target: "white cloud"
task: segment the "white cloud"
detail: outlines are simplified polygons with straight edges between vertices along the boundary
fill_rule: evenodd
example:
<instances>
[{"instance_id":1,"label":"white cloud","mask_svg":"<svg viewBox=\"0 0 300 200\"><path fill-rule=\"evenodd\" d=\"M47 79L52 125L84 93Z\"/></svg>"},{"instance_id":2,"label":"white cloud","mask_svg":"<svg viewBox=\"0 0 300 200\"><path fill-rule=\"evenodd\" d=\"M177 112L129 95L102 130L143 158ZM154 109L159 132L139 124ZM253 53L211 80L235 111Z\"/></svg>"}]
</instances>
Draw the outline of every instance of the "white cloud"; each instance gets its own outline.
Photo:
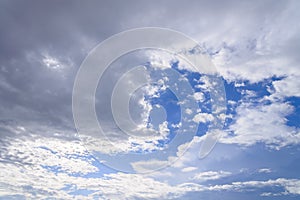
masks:
<instances>
[{"instance_id":1,"label":"white cloud","mask_svg":"<svg viewBox=\"0 0 300 200\"><path fill-rule=\"evenodd\" d=\"M255 17L252 18L250 23L254 26L247 30L247 28L243 30L235 32L233 38L229 38L223 46L218 49L218 53L212 56L213 61L217 68L220 74L228 80L234 81L237 80L248 80L252 82L257 82L273 76L289 76L295 74L299 75L299 71L297 68L299 61L296 55L293 51L298 51L295 49L299 49L299 43L293 43L299 39L299 26L297 26L295 20L289 20L292 18L294 19L299 17L299 13L295 9L300 6L295 1L291 1L285 5L285 8L276 13L276 18L272 17L271 13L266 14L265 19L261 22L255 21Z\"/></svg>"},{"instance_id":2,"label":"white cloud","mask_svg":"<svg viewBox=\"0 0 300 200\"><path fill-rule=\"evenodd\" d=\"M198 35L199 41L207 45L206 50L211 50L214 54L212 58L218 69L219 73L228 80L248 80L255 82L274 76L286 76L283 80L272 82L276 91L271 97L275 100L290 96L299 96L299 28L297 19L299 18L299 3L295 1L277 2L272 1L251 3L245 2L229 2L218 7L213 3L202 3L203 6L194 6L194 2L186 3L172 4L153 9L148 12L141 12L132 17L130 25L124 21L120 24L125 27L136 27L156 23L184 31L193 36ZM1 188L5 188L5 192L1 189L0 193L5 195L26 194L28 199L39 199L53 196L63 199L70 199L74 196L63 190L67 184L74 184L71 189L95 189L102 199L115 199L121 197L127 199L146 198L167 199L191 191L208 191L229 190L242 191L250 187L259 188L271 186L281 186L286 190L286 194L299 194L300 188L300 182L296 179L282 179L263 181L234 182L229 184L212 186L204 186L192 183L184 183L172 186L144 176L120 173L107 175L103 178L92 178L74 177L67 174L78 173L85 174L98 171L88 160L71 156L72 154L85 156L84 150L76 143L46 138L38 138L27 140L22 139L9 141L5 147L7 151L1 151L1 158L11 158L12 164L1 162ZM285 125L285 118L292 110L291 106L284 103L274 103L270 105L259 105L243 104L237 109L238 115L235 122L230 128L233 132L233 136L224 134L222 142L232 144L251 145L261 142L279 147L300 142L299 131ZM50 69L58 69L63 66L61 61L52 57L47 57L41 61ZM138 139L130 138L116 140L115 144L128 151L133 149L131 143ZM152 65L165 70L170 67L168 60L155 57ZM61 167L66 173L52 173L40 166L41 164ZM97 141L96 145L103 145L103 149L111 152L113 144ZM154 144L145 144L139 140L142 149L152 149ZM207 116L198 116L197 122L207 121ZM210 83L197 86L203 90L208 87ZM5 88L9 88L10 84L0 83ZM188 171L193 169L186 167L181 170ZM23 134L24 130L20 128L18 132ZM50 149L40 148L40 144ZM179 12L182 10L188 10L191 12ZM178 13L178 17L173 17L174 13ZM264 192L268 196L272 192ZM195 142L201 139L195 137ZM110 130L112 135L117 133ZM81 38L87 38L83 34ZM56 151L55 155L50 151ZM204 9L199 11L200 7ZM78 197L82 199L86 197Z\"/></svg>"},{"instance_id":3,"label":"white cloud","mask_svg":"<svg viewBox=\"0 0 300 200\"><path fill-rule=\"evenodd\" d=\"M203 93L201 92L196 92L196 94L195 92L193 96L194 98L194 99L200 102L203 102L205 99L205 97Z\"/></svg>"},{"instance_id":4,"label":"white cloud","mask_svg":"<svg viewBox=\"0 0 300 200\"><path fill-rule=\"evenodd\" d=\"M175 56L166 52L162 51L159 51L149 50L145 52L150 61L151 66L155 69L158 69L163 70L171 68L171 62L175 61L177 60Z\"/></svg>"},{"instance_id":5,"label":"white cloud","mask_svg":"<svg viewBox=\"0 0 300 200\"><path fill-rule=\"evenodd\" d=\"M240 105L237 109L237 114L235 118L235 122L231 125L229 129L234 133L230 135L224 132L223 137L221 137L219 141L224 143L245 145L247 146L255 144L259 142L263 142L270 147L275 148L280 148L288 145L300 143L300 134L298 130L294 127L287 126L285 117L293 112L293 107L286 103L282 103L279 102L268 105L253 105L248 103L244 103Z\"/></svg>"},{"instance_id":6,"label":"white cloud","mask_svg":"<svg viewBox=\"0 0 300 200\"><path fill-rule=\"evenodd\" d=\"M199 113L195 115L193 119L194 122L197 123L206 123L211 121L215 119L214 118L212 114L206 113Z\"/></svg>"},{"instance_id":7,"label":"white cloud","mask_svg":"<svg viewBox=\"0 0 300 200\"><path fill-rule=\"evenodd\" d=\"M290 97L294 96L296 97L300 97L300 76L291 75L281 80L271 82L273 84L275 91L267 98L274 101L275 100L280 100L286 97Z\"/></svg>"},{"instance_id":8,"label":"white cloud","mask_svg":"<svg viewBox=\"0 0 300 200\"><path fill-rule=\"evenodd\" d=\"M184 167L186 168L182 168L181 171L184 172L190 172L194 171L198 169L197 167Z\"/></svg>"},{"instance_id":9,"label":"white cloud","mask_svg":"<svg viewBox=\"0 0 300 200\"><path fill-rule=\"evenodd\" d=\"M288 179L280 178L275 180L259 181L234 182L229 184L219 185L202 185L190 182L183 182L173 185L167 182L158 180L139 174L128 174L124 173L106 174L102 177L84 177L85 174L92 173L99 173L99 169L94 166L83 147L79 143L52 138L24 138L10 140L10 145L1 150L1 157L4 162L0 162L1 171L0 188L5 188L5 190L0 190L0 195L19 195L28 198L36 198L40 199L52 196L63 199L91 199L95 198L108 199L115 199L121 197L127 199L171 199L178 198L190 192L217 191L227 190L234 191L246 191L250 188L264 188L265 195L268 192L267 187L282 187L286 190L286 194L300 194L300 181L296 179ZM208 171L199 173L194 176L194 180L200 181L215 180L231 175L231 172L219 171ZM145 170L144 166L149 167L149 162L143 163L136 163L135 168L141 170ZM82 194L72 195L78 190L88 190L92 193L84 197ZM190 173L197 169L196 167L185 167L181 171ZM60 166L62 170L57 172L47 168L47 166ZM151 165L156 165L157 161L153 160ZM80 173L74 177L74 173ZM161 174L157 176L163 177ZM165 174L170 175L166 172Z\"/></svg>"},{"instance_id":10,"label":"white cloud","mask_svg":"<svg viewBox=\"0 0 300 200\"><path fill-rule=\"evenodd\" d=\"M58 69L62 68L62 67L61 63L57 60L53 58L47 57L48 58L44 58L43 61L43 62L48 68L52 69L56 70L54 69Z\"/></svg>"},{"instance_id":11,"label":"white cloud","mask_svg":"<svg viewBox=\"0 0 300 200\"><path fill-rule=\"evenodd\" d=\"M207 172L202 172L198 173L192 178L193 180L202 181L215 180L223 178L231 175L232 174L231 172L221 171L205 171Z\"/></svg>"},{"instance_id":12,"label":"white cloud","mask_svg":"<svg viewBox=\"0 0 300 200\"><path fill-rule=\"evenodd\" d=\"M216 191L225 190L239 191L240 192L247 191L247 189L252 188L276 187L282 187L287 191L283 194L289 195L287 194L294 194L299 195L300 193L300 180L296 179L292 179L278 178L279 179L272 180L272 179L265 181L252 181L238 182L234 182L230 184L221 185L217 185L209 187L207 188L210 190ZM261 194L265 194L267 193L263 193Z\"/></svg>"},{"instance_id":13,"label":"white cloud","mask_svg":"<svg viewBox=\"0 0 300 200\"><path fill-rule=\"evenodd\" d=\"M271 169L267 168L262 168L257 171L260 173L270 173L273 171Z\"/></svg>"},{"instance_id":14,"label":"white cloud","mask_svg":"<svg viewBox=\"0 0 300 200\"><path fill-rule=\"evenodd\" d=\"M117 153L126 153L134 151L150 151L163 149L158 146L159 140L165 140L169 133L168 124L165 120L165 115L161 114L161 112L152 112L159 110L157 105L152 105L150 98L158 98L162 92L166 89L166 82L168 81L168 77L163 77L158 80L158 84L152 84L153 82L145 66L139 66L139 67L122 75L120 79L113 73L112 72L113 79L117 79L118 85L114 89L113 103L112 106L109 98L106 97L110 95L102 96L98 98L99 104L98 108L103 111L99 116L102 129L105 130L105 136L95 129L97 128L96 124L88 126L85 131L81 131L80 136L86 146L90 150L97 151L104 154ZM104 86L103 93L107 93L112 92ZM112 79L106 77L105 82L107 83L111 83ZM113 119L109 113L111 112L110 108L113 108ZM137 84L141 88L135 88ZM116 63L114 67L119 67Z\"/></svg>"},{"instance_id":15,"label":"white cloud","mask_svg":"<svg viewBox=\"0 0 300 200\"><path fill-rule=\"evenodd\" d=\"M66 68L67 66L71 65L71 63L68 59L66 62L64 62L57 58L49 55L50 54L46 53L43 55L42 62L48 69L56 71L54 70L62 70ZM29 59L33 59L34 56L30 54L28 54Z\"/></svg>"},{"instance_id":16,"label":"white cloud","mask_svg":"<svg viewBox=\"0 0 300 200\"><path fill-rule=\"evenodd\" d=\"M166 135L162 135L158 132L153 132L153 135L147 136L140 136L142 137L137 136L125 138L121 138L121 133L117 132L118 133L106 133L110 136L109 139L101 137L87 137L83 135L80 136L81 139L84 145L91 151L96 151L104 154L127 153L131 151L135 152L142 151L147 151L162 150L163 148L164 147L157 146L159 140L164 140ZM166 128L162 133L162 134L166 134ZM120 136L120 138L117 137ZM113 138L116 137L116 139Z\"/></svg>"},{"instance_id":17,"label":"white cloud","mask_svg":"<svg viewBox=\"0 0 300 200\"><path fill-rule=\"evenodd\" d=\"M120 173L112 174L107 174L102 178L96 176L92 177L83 177L89 173L99 173L99 169L92 164L93 159L88 157L86 150L78 142L68 141L52 138L44 138L38 137L34 139L22 137L24 138L11 140L10 145L1 150L1 157L4 162L0 162L1 171L0 176L0 188L5 188L5 190L0 189L0 195L23 195L27 198L36 198L40 199L52 196L59 199L68 199L72 198L85 199L93 199L94 196L100 195L101 199L113 199L122 197L127 199L146 198L162 198L167 199L184 194L187 189L174 186L140 175ZM93 193L88 196L77 195L73 196L72 192L78 190L89 190ZM53 168L58 168L57 173ZM67 187L68 185L73 187Z\"/></svg>"},{"instance_id":18,"label":"white cloud","mask_svg":"<svg viewBox=\"0 0 300 200\"><path fill-rule=\"evenodd\" d=\"M185 111L186 114L191 115L193 112L191 109L187 108Z\"/></svg>"},{"instance_id":19,"label":"white cloud","mask_svg":"<svg viewBox=\"0 0 300 200\"><path fill-rule=\"evenodd\" d=\"M23 137L17 138L8 142L10 145L7 146L2 154L3 156L34 165L41 167L41 166L56 167L65 172L72 174L76 173L81 174L85 174L99 171L98 168L92 165L93 158L86 158L89 154L85 149L80 143L81 142L75 140L71 141L55 138L45 138L34 136L33 138Z\"/></svg>"},{"instance_id":20,"label":"white cloud","mask_svg":"<svg viewBox=\"0 0 300 200\"><path fill-rule=\"evenodd\" d=\"M169 122L165 121L159 125L159 132L161 136L165 139L168 135L170 131L168 127L168 123Z\"/></svg>"}]
</instances>

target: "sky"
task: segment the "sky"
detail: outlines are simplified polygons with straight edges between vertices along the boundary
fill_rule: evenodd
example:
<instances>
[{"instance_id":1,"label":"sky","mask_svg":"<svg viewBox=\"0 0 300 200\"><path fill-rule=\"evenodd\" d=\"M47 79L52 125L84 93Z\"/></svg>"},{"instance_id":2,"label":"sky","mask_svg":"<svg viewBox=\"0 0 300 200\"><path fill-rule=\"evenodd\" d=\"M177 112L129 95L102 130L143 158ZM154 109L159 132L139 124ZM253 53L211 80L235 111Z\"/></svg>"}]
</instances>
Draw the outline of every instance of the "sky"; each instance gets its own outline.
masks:
<instances>
[{"instance_id":1,"label":"sky","mask_svg":"<svg viewBox=\"0 0 300 200\"><path fill-rule=\"evenodd\" d=\"M11 1L1 0L0 8L0 199L127 199L131 200L154 199L181 199L188 200L211 199L237 200L242 199L291 200L300 199L300 53L300 2L295 0L229 1L165 1L139 1L135 0L121 1L57 1ZM151 39L160 48L134 49L123 54L117 54ZM104 67L100 63L111 56L117 57Z\"/></svg>"}]
</instances>

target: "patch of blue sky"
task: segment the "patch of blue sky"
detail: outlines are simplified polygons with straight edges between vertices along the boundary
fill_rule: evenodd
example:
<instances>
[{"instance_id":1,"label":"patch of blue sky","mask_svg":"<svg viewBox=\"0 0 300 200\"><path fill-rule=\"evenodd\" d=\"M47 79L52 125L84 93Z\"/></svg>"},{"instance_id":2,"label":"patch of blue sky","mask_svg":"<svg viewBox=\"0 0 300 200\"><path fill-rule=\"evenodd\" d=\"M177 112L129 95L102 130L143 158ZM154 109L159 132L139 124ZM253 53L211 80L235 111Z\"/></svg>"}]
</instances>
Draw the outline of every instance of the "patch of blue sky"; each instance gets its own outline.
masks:
<instances>
[{"instance_id":1,"label":"patch of blue sky","mask_svg":"<svg viewBox=\"0 0 300 200\"><path fill-rule=\"evenodd\" d=\"M238 199L249 200L253 200L253 199L257 200L262 199L266 199L264 198L259 196L259 194L255 192L237 192L227 191L221 190L223 191L209 191L195 192L191 192L184 195L179 198L175 199L177 200L184 199L197 199L214 200L218 199L227 200L234 200Z\"/></svg>"},{"instance_id":2,"label":"patch of blue sky","mask_svg":"<svg viewBox=\"0 0 300 200\"><path fill-rule=\"evenodd\" d=\"M248 81L238 82L239 86L236 86L236 82L232 82L224 81L224 86L225 88L227 101L231 100L237 102L241 100L244 102L248 99L249 100L258 100L265 96L269 96L271 93L269 91L273 89L272 82L275 81L280 80L284 77L271 77L273 78L266 79L262 81L255 83L251 83ZM252 91L256 94L254 95L250 95L250 96L245 93L245 91ZM244 98L247 97L247 99Z\"/></svg>"},{"instance_id":3,"label":"patch of blue sky","mask_svg":"<svg viewBox=\"0 0 300 200\"><path fill-rule=\"evenodd\" d=\"M92 162L91 162L93 166L97 167L99 170L96 172L91 172L84 175L80 175L81 177L86 178L96 178L94 177L101 178L105 178L105 176L103 175L113 173L117 173L118 171L104 164L103 164L91 155L89 156L92 157Z\"/></svg>"},{"instance_id":4,"label":"patch of blue sky","mask_svg":"<svg viewBox=\"0 0 300 200\"><path fill-rule=\"evenodd\" d=\"M56 174L60 173L64 173L67 171L63 170L62 170L61 166L53 165L54 166L42 165L40 166L48 171Z\"/></svg>"},{"instance_id":5,"label":"patch of blue sky","mask_svg":"<svg viewBox=\"0 0 300 200\"><path fill-rule=\"evenodd\" d=\"M68 175L68 176L77 177L84 177L88 178L89 177L95 177L95 175L100 175L100 173L90 173L86 174L78 173L70 173L67 171L62 169L62 167L57 165L50 166L46 165L41 165L42 167L48 171L53 173L57 175L57 174L62 173L64 173ZM102 171L101 176L103 173Z\"/></svg>"},{"instance_id":6,"label":"patch of blue sky","mask_svg":"<svg viewBox=\"0 0 300 200\"><path fill-rule=\"evenodd\" d=\"M236 85L232 82L230 82L224 81L224 85L226 93L226 97L227 101L233 101L238 102L240 99L241 101L242 95L239 91L237 87L234 86Z\"/></svg>"},{"instance_id":7,"label":"patch of blue sky","mask_svg":"<svg viewBox=\"0 0 300 200\"><path fill-rule=\"evenodd\" d=\"M178 124L181 119L180 106L177 97L171 90L167 89L166 90L160 91L158 97L146 96L146 99L151 102L152 105L158 104L164 107L166 111L167 116L168 126L170 133L167 140L160 140L157 146L163 146L173 139L177 133L177 128L171 125L174 124ZM178 65L180 65L178 61L170 63L171 67L184 77L185 77L189 84L192 88L194 93L198 92L202 92L204 96L204 101L198 102L198 106L203 113L212 113L212 107L210 99L210 93L206 90L196 86L204 83L198 82L203 75L199 73L183 69L179 69ZM198 123L198 129L195 135L200 136L204 135L208 131L209 123ZM190 120L192 120L194 115L199 111L193 110L194 114L192 115ZM241 99L241 95L237 91L236 94L239 94L239 99L234 98L233 100L237 100ZM149 63L146 63L147 68L151 68ZM227 87L236 90L232 83L232 87ZM161 75L163 74L158 74Z\"/></svg>"},{"instance_id":8,"label":"patch of blue sky","mask_svg":"<svg viewBox=\"0 0 300 200\"><path fill-rule=\"evenodd\" d=\"M236 115L236 110L238 103L242 98L242 94L238 91L238 89L233 82L230 82L224 81L224 86L226 94L227 106L226 114L229 115ZM225 119L224 128L228 128L228 127L233 121L233 119L231 118L227 118ZM234 104L228 103L230 102L235 102Z\"/></svg>"},{"instance_id":9,"label":"patch of blue sky","mask_svg":"<svg viewBox=\"0 0 300 200\"><path fill-rule=\"evenodd\" d=\"M64 173L68 174L68 176L76 177L89 178L105 178L104 174L117 173L118 171L105 165L100 163L99 161L95 160L96 161L92 162L92 165L98 168L99 170L95 172L91 172L86 174L78 173L69 173L61 168L60 166L46 166L42 165L43 168L48 170L50 172L56 174L56 175L60 173Z\"/></svg>"},{"instance_id":10,"label":"patch of blue sky","mask_svg":"<svg viewBox=\"0 0 300 200\"><path fill-rule=\"evenodd\" d=\"M286 99L286 102L293 106L294 107L294 111L290 115L286 116L287 122L285 123L289 126L293 126L299 128L300 128L300 97L290 97Z\"/></svg>"},{"instance_id":11,"label":"patch of blue sky","mask_svg":"<svg viewBox=\"0 0 300 200\"><path fill-rule=\"evenodd\" d=\"M274 81L282 80L285 77L277 77L275 76L256 83L251 83L248 81L232 82L224 81L224 85L225 89L227 102L235 102L234 104L228 103L227 104L227 110L226 114L230 114L234 116L236 115L236 108L242 103L251 103L253 107L254 106L264 104L264 105L268 105L272 103L270 100L262 100L264 96L269 96L274 89L272 83ZM290 116L291 121L289 123L294 125L296 120L299 115L300 114L294 113ZM225 122L225 127L223 128L227 128L230 124L234 122L232 118L227 118ZM295 105L299 104L299 102L295 101ZM292 102L295 100L291 100Z\"/></svg>"},{"instance_id":12,"label":"patch of blue sky","mask_svg":"<svg viewBox=\"0 0 300 200\"><path fill-rule=\"evenodd\" d=\"M147 101L148 99L151 103L153 105L157 104L162 106L165 108L167 116L167 119L165 119L169 122L173 122L171 123L176 124L180 122L180 105L178 105L178 100L176 96L170 89L166 89L166 90L161 92L159 96L159 97L146 98Z\"/></svg>"},{"instance_id":13,"label":"patch of blue sky","mask_svg":"<svg viewBox=\"0 0 300 200\"><path fill-rule=\"evenodd\" d=\"M176 69L177 71L186 77L193 89L195 93L197 92L201 92L205 95L204 96L205 101L201 102L198 103L199 109L200 107L201 112L206 113L212 113L212 105L210 99L210 93L200 88L196 87L199 83L200 78L205 75L196 72L192 72L188 70L178 68L178 62L174 62L172 65L172 68ZM198 129L196 133L196 136L201 136L205 135L209 128L209 123L199 123L198 125Z\"/></svg>"},{"instance_id":14,"label":"patch of blue sky","mask_svg":"<svg viewBox=\"0 0 300 200\"><path fill-rule=\"evenodd\" d=\"M300 162L299 147L295 146L292 146L278 150L271 149L266 147L262 142L247 148L241 148L237 145L233 145L219 144L215 146L215 149L209 157L211 158L216 157L224 158L215 160L214 159L213 165L209 166L211 171L220 171L218 170L228 171L232 172L232 176L228 176L225 180L227 181L218 180L218 184L224 184L230 182L244 181L259 180L264 180L275 179L283 177L289 179L300 178L300 175L294 176L298 174L297 172L300 166ZM260 169L269 169L269 171L260 171Z\"/></svg>"},{"instance_id":15,"label":"patch of blue sky","mask_svg":"<svg viewBox=\"0 0 300 200\"><path fill-rule=\"evenodd\" d=\"M166 90L159 92L159 97L152 97L146 96L146 99L150 101L152 105L158 104L164 107L166 111L167 116L168 126L170 133L168 136L168 140L160 140L158 146L162 146L170 141L175 137L177 128L171 125L174 124L178 124L181 119L180 106L178 100L176 96L170 89L166 89ZM202 112L211 113L211 104L209 100L209 93L200 89L195 86L199 84L198 80L200 79L201 75L200 73L193 72L186 70L178 68L178 62L173 62L175 63L171 63L172 68L174 69L187 78L189 84L195 92L203 92L204 96L206 100L205 102L199 102L198 105ZM198 129L196 135L203 135L207 132L208 128L208 124L199 124ZM195 109L193 113L198 113Z\"/></svg>"},{"instance_id":16,"label":"patch of blue sky","mask_svg":"<svg viewBox=\"0 0 300 200\"><path fill-rule=\"evenodd\" d=\"M76 189L73 191L68 193L68 194L76 196L80 196L78 195L83 196L87 196L96 192L98 191L96 190L82 189Z\"/></svg>"},{"instance_id":17,"label":"patch of blue sky","mask_svg":"<svg viewBox=\"0 0 300 200\"><path fill-rule=\"evenodd\" d=\"M199 194L200 193L195 193L195 197L202 197L211 196L211 198L204 198L212 200L214 199L231 200L236 199L251 200L255 199L256 200L271 200L269 199L275 200L273 199L280 200L293 200L297 199L290 196L284 196L286 195L280 196L262 196L263 193L265 193L265 187L261 188L247 188L243 190L229 191L221 190L223 191L216 191ZM274 191L274 193L280 193L282 190L282 188L278 187L269 190Z\"/></svg>"},{"instance_id":18,"label":"patch of blue sky","mask_svg":"<svg viewBox=\"0 0 300 200\"><path fill-rule=\"evenodd\" d=\"M279 151L266 148L265 144L259 143L250 148L241 149L237 146L235 150L231 146L231 150L240 152L238 156L226 161L215 162L215 166L222 166L222 168L214 170L228 170L235 171L236 175L224 178L214 182L220 184L232 181L259 180L264 180L275 179L280 177L291 178L295 178L295 175L300 167L300 157L296 158L295 156L299 151L298 147L290 147L284 148ZM271 95L271 91L273 90L272 81L280 80L284 77L272 77L257 83L251 83L247 81L239 82L240 86L236 86L237 83L224 81L227 101L232 101L237 103L235 104L227 104L227 114L236 115L236 107L241 103L251 102L253 106L264 104L270 104L270 101L261 101L262 97ZM176 128L169 125L172 123L178 123L180 120L180 107L176 104L177 98L170 90L166 90L157 98L151 99L152 104L160 104L166 109L170 132L170 140L176 133ZM287 117L287 125L299 127L300 111L300 98L291 97L286 99L286 102L295 107L294 112ZM190 84L196 92L205 92L202 89L194 87L200 83L197 81L201 78L201 74L184 70L178 69L178 63L172 63L172 68L173 68L186 77ZM198 127L197 135L200 136L205 134L208 129L208 124L202 124L200 123ZM199 103L199 107L206 112L210 112L210 107L206 106L202 103ZM269 173L258 173L258 169L268 168L272 171ZM283 190L281 186L273 190L267 190L270 192L279 193ZM226 120L225 130L234 121L230 118ZM262 198L258 189L257 194L251 197L257 197ZM163 145L167 141L160 141L159 145ZM245 91L253 91L253 94L245 93ZM209 94L205 93L206 99L209 99ZM245 194L233 193L238 196ZM280 160L280 162L274 162L274 160ZM262 197L265 199L269 199L269 197ZM220 144L216 146L224 146ZM287 156L285 155L294 155L292 156ZM243 169L246 171L239 171ZM293 199L293 197L288 198Z\"/></svg>"},{"instance_id":19,"label":"patch of blue sky","mask_svg":"<svg viewBox=\"0 0 300 200\"><path fill-rule=\"evenodd\" d=\"M153 106L154 105L157 104L162 106L165 109L166 113L166 120L168 123L168 129L170 130L170 134L168 136L168 140L160 140L159 142L159 146L163 145L171 140L175 136L174 131L176 128L173 127L172 124L176 124L180 123L181 117L180 109L180 105L178 105L178 100L176 96L171 90L167 89L161 93L159 97L157 97L149 99L149 100Z\"/></svg>"},{"instance_id":20,"label":"patch of blue sky","mask_svg":"<svg viewBox=\"0 0 300 200\"><path fill-rule=\"evenodd\" d=\"M200 78L204 76L204 75L197 72L193 72L185 69L179 69L178 64L179 66L179 62L173 62L171 66L172 66L172 68L176 70L181 74L186 77L189 82L195 93L198 92L202 92L204 96L204 100L205 99L207 100L203 102L199 102L198 105L202 112L206 112L211 113L211 109L210 96L209 92L208 92L196 86L200 84L199 83Z\"/></svg>"},{"instance_id":21,"label":"patch of blue sky","mask_svg":"<svg viewBox=\"0 0 300 200\"><path fill-rule=\"evenodd\" d=\"M68 194L75 196L87 196L96 192L97 192L97 190L81 189L77 189L77 185L75 184L67 184L62 188L60 189L63 190L67 192L68 192Z\"/></svg>"},{"instance_id":22,"label":"patch of blue sky","mask_svg":"<svg viewBox=\"0 0 300 200\"><path fill-rule=\"evenodd\" d=\"M23 195L9 195L5 196L5 198L0 197L0 199L7 200L17 200L15 199L20 200L26 200L27 198Z\"/></svg>"}]
</instances>

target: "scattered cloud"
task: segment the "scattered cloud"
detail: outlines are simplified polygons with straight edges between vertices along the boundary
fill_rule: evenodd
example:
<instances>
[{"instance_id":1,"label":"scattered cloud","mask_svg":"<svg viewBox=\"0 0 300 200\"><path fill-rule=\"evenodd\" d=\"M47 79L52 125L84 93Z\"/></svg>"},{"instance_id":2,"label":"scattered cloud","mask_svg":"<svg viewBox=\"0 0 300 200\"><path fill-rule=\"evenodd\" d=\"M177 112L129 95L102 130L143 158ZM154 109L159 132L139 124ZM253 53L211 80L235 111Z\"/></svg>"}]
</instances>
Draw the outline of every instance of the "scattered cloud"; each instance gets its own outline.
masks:
<instances>
[{"instance_id":1,"label":"scattered cloud","mask_svg":"<svg viewBox=\"0 0 300 200\"><path fill-rule=\"evenodd\" d=\"M206 123L211 121L215 119L214 118L212 114L206 113L199 113L195 115L193 119L194 122L197 123Z\"/></svg>"},{"instance_id":2,"label":"scattered cloud","mask_svg":"<svg viewBox=\"0 0 300 200\"><path fill-rule=\"evenodd\" d=\"M182 168L181 171L184 172L189 172L194 171L198 169L197 167L184 167L186 168Z\"/></svg>"},{"instance_id":3,"label":"scattered cloud","mask_svg":"<svg viewBox=\"0 0 300 200\"><path fill-rule=\"evenodd\" d=\"M300 184L299 180L295 179L291 179L280 178L273 180L270 180L272 179L265 181L252 181L238 182L234 182L230 184L212 186L208 189L217 191L224 190L229 190L241 192L249 190L251 190L251 188L258 188L277 187L282 187L287 191L283 193L280 194L284 194L286 195L290 194L294 194L298 195L300 190L299 189ZM262 193L263 197L266 194L270 194L268 193Z\"/></svg>"},{"instance_id":4,"label":"scattered cloud","mask_svg":"<svg viewBox=\"0 0 300 200\"><path fill-rule=\"evenodd\" d=\"M257 170L259 171L257 172L262 173L270 173L273 171L271 169L267 168L262 168Z\"/></svg>"},{"instance_id":5,"label":"scattered cloud","mask_svg":"<svg viewBox=\"0 0 300 200\"><path fill-rule=\"evenodd\" d=\"M195 94L193 95L195 99L196 100L200 102L203 102L205 99L204 93L200 92L195 92L197 93L193 93Z\"/></svg>"},{"instance_id":6,"label":"scattered cloud","mask_svg":"<svg viewBox=\"0 0 300 200\"><path fill-rule=\"evenodd\" d=\"M243 103L236 109L237 113L234 123L230 126L230 130L233 134L229 132L224 132L223 137L220 138L220 142L231 144L237 144L249 146L260 142L264 143L270 147L279 149L285 146L294 144L298 144L300 141L300 137L299 132L297 128L286 125L286 116L293 112L293 107L287 103L279 103L275 103L263 105L254 105L247 103Z\"/></svg>"},{"instance_id":7,"label":"scattered cloud","mask_svg":"<svg viewBox=\"0 0 300 200\"><path fill-rule=\"evenodd\" d=\"M17 2L1 2L0 73L0 114L0 196L4 198L15 198L42 199L50 196L59 199L152 199L184 199L186 195L194 193L241 192L261 193L262 197L273 196L295 197L300 194L300 182L298 178L298 155L300 139L299 127L288 125L288 117L298 112L298 107L286 100L291 97L300 98L299 48L300 50L299 1L229 1L225 3L213 1L172 2L167 0L158 4L151 2L134 2L134 6L126 2L94 2L88 5L75 2L70 5L52 2ZM198 40L199 46L191 49L181 49L189 59L196 59L204 53L209 54L213 66L206 57L196 69L206 73L218 73L224 80L230 96L228 114L220 114L217 118L204 110L188 108L183 110L183 114L193 116L190 122L203 123L199 125L230 116L226 123L226 129L221 132L219 151L204 160L199 160L197 156L204 137L194 137L191 143L184 141L167 161L172 161L180 157L171 167L151 177L139 174L113 173L96 161L75 137L75 128L72 115L72 92L75 75L88 52L100 42L113 34L135 27L158 26L178 30ZM92 150L101 148L103 154L163 150L158 141L165 139L173 130L183 127L189 133L189 128L184 122L160 121L151 137L134 137L123 134L113 122L109 92L113 89L114 82L123 71L119 73L112 65L111 73L107 76L101 92L96 95L96 109L101 111L98 117L109 140L99 137L83 137L82 142ZM148 118L153 108L149 100L143 97L133 99L133 115L141 115L141 120L137 121L142 135L143 128L150 126ZM168 71L178 60L173 55L150 50L146 56L155 70ZM278 152L278 159L257 166L257 162L245 161L244 157L252 152L259 153L263 161L269 154L258 149L257 144L268 147L269 152ZM208 92L220 84L204 76L189 79L185 74L180 80L195 82L197 91ZM163 76L154 87L144 87L150 97L160 98L160 91L166 91L168 78ZM166 162L156 159L131 163L136 172L142 172ZM243 164L248 170L257 172L251 177L236 174L231 169ZM268 79L269 83L265 97L259 94L261 88L253 89L246 88L256 86ZM130 56L127 61L122 60L119 66L124 70L134 62L140 64L139 60ZM201 103L206 99L203 93L198 92L190 96ZM183 62L178 62L178 70L196 71ZM278 161L286 157L290 159L283 167ZM187 101L182 100L177 105L184 106ZM214 185L205 185L206 181L214 182ZM225 170L224 160L230 162ZM190 149L184 154L185 148L191 145ZM224 146L230 146L230 150L223 150ZM131 82L140 77L131 77ZM179 89L178 84L173 87ZM170 114L169 118L176 115Z\"/></svg>"},{"instance_id":8,"label":"scattered cloud","mask_svg":"<svg viewBox=\"0 0 300 200\"><path fill-rule=\"evenodd\" d=\"M229 176L233 173L230 172L222 171L205 171L207 172L202 172L198 173L192 178L193 180L202 181L216 180L219 179Z\"/></svg>"}]
</instances>

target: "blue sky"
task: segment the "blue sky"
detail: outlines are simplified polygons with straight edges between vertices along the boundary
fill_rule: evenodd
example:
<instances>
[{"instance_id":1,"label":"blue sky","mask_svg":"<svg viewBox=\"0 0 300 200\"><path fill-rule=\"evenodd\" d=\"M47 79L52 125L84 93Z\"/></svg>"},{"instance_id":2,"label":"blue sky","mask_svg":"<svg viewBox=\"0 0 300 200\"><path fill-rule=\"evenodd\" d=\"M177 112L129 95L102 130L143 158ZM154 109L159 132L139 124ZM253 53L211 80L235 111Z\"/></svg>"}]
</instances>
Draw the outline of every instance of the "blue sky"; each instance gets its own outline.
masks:
<instances>
[{"instance_id":1,"label":"blue sky","mask_svg":"<svg viewBox=\"0 0 300 200\"><path fill-rule=\"evenodd\" d=\"M300 198L300 88L299 52L300 48L299 1L253 1L249 2L231 1L181 1L143 2L131 1L91 1L85 4L78 1L25 2L0 1L1 24L0 44L0 199L127 199L131 200L150 199L223 199L237 200L241 199L292 200ZM98 134L92 126L80 132L73 118L72 101L75 79L86 58L97 45L113 35L129 29L142 27L160 27L179 31L197 41L198 45L185 47L183 43L172 53L158 49L136 50L123 55L110 64L99 81L95 96L95 111L104 135ZM193 59L201 58L203 54L214 64L213 72L207 71L208 67L205 63L194 68L182 56ZM204 158L200 158L200 153L207 136L217 137L217 143ZM123 107L115 107L111 105L122 105L129 94L128 110L136 127L132 130L127 117L118 122L116 117L124 115ZM148 82L131 93L131 89L144 80ZM116 87L119 94L112 95ZM164 43L163 38L156 39Z\"/></svg>"}]
</instances>

